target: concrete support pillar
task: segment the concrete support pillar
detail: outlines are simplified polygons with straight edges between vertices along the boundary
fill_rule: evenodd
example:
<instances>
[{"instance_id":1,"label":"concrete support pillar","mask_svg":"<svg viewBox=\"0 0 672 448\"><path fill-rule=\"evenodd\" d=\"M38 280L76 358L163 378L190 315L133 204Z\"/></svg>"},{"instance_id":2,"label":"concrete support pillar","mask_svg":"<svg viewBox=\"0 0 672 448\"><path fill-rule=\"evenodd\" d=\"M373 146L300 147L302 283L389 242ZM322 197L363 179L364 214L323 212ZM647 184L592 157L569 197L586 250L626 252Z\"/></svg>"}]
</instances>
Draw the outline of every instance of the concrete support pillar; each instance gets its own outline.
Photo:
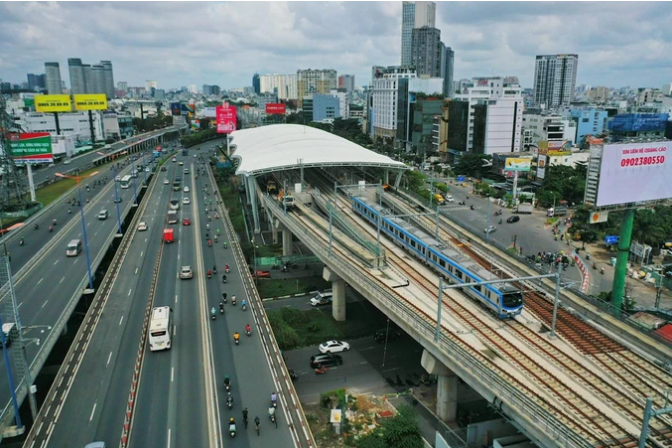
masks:
<instances>
[{"instance_id":1,"label":"concrete support pillar","mask_svg":"<svg viewBox=\"0 0 672 448\"><path fill-rule=\"evenodd\" d=\"M332 281L332 317L337 321L346 321L346 309L345 286L345 281L336 274L332 272L326 265L323 271L323 278L327 281Z\"/></svg>"},{"instance_id":2,"label":"concrete support pillar","mask_svg":"<svg viewBox=\"0 0 672 448\"><path fill-rule=\"evenodd\" d=\"M292 235L291 231L287 228L283 226L282 231L283 256L288 256L292 255Z\"/></svg>"},{"instance_id":3,"label":"concrete support pillar","mask_svg":"<svg viewBox=\"0 0 672 448\"><path fill-rule=\"evenodd\" d=\"M248 183L248 178L245 176L241 176L241 178L242 182L245 187L245 188L247 203L249 205L251 204L250 191Z\"/></svg>"},{"instance_id":4,"label":"concrete support pillar","mask_svg":"<svg viewBox=\"0 0 672 448\"><path fill-rule=\"evenodd\" d=\"M273 217L272 216L271 223L271 227L273 244L278 244L278 226L280 225L278 221Z\"/></svg>"},{"instance_id":5,"label":"concrete support pillar","mask_svg":"<svg viewBox=\"0 0 672 448\"><path fill-rule=\"evenodd\" d=\"M447 367L424 349L421 360L421 364L429 374L437 375L438 379L437 388L437 414L442 421L446 422L454 422L456 418L457 408L457 397L458 377Z\"/></svg>"},{"instance_id":6,"label":"concrete support pillar","mask_svg":"<svg viewBox=\"0 0 672 448\"><path fill-rule=\"evenodd\" d=\"M404 170L403 169L399 169L395 181L394 189L398 189L401 181Z\"/></svg>"},{"instance_id":7,"label":"concrete support pillar","mask_svg":"<svg viewBox=\"0 0 672 448\"><path fill-rule=\"evenodd\" d=\"M250 193L252 205L253 218L254 224L254 233L258 235L261 231L260 227L259 210L259 203L256 192L256 187L257 185L256 181L256 177L252 176L248 177L248 182L250 189Z\"/></svg>"},{"instance_id":8,"label":"concrete support pillar","mask_svg":"<svg viewBox=\"0 0 672 448\"><path fill-rule=\"evenodd\" d=\"M384 183L389 185L389 170L387 169L385 169L384 174Z\"/></svg>"}]
</instances>

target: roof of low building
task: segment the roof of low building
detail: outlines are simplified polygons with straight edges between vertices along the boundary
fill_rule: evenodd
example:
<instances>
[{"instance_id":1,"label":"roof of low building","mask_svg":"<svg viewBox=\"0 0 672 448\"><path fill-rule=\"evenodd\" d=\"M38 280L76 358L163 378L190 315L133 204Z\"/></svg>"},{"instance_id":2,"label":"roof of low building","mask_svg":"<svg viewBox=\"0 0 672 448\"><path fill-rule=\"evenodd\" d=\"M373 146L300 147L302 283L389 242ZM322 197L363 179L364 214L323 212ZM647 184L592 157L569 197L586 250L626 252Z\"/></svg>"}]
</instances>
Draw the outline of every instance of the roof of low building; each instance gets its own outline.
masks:
<instances>
[{"instance_id":1,"label":"roof of low building","mask_svg":"<svg viewBox=\"0 0 672 448\"><path fill-rule=\"evenodd\" d=\"M308 126L292 124L277 124L235 131L231 135L231 145L235 152L231 157L240 160L235 174L249 176L290 169L329 166L369 166L394 169L410 169L403 163L372 151L343 138L322 130Z\"/></svg>"}]
</instances>

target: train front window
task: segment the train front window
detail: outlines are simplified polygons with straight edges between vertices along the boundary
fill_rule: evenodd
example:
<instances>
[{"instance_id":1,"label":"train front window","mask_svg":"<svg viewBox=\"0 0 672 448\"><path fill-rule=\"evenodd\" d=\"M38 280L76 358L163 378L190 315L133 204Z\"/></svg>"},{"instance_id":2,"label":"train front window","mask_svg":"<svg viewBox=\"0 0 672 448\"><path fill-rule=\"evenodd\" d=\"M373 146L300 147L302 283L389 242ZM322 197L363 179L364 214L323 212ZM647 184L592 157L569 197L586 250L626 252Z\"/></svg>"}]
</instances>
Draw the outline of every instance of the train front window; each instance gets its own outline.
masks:
<instances>
[{"instance_id":1,"label":"train front window","mask_svg":"<svg viewBox=\"0 0 672 448\"><path fill-rule=\"evenodd\" d=\"M522 305L523 301L523 295L521 291L514 291L516 292L507 293L503 294L503 306L507 308L514 308Z\"/></svg>"}]
</instances>

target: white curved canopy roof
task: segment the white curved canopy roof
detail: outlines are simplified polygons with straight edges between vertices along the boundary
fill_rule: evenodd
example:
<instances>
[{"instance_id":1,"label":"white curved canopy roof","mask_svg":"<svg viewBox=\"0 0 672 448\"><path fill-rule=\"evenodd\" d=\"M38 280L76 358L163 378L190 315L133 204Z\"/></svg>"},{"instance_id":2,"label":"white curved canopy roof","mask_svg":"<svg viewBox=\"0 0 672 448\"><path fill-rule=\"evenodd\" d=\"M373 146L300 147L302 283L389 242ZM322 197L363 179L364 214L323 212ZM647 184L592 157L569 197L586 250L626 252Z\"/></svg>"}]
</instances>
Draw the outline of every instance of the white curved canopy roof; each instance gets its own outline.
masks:
<instances>
[{"instance_id":1,"label":"white curved canopy roof","mask_svg":"<svg viewBox=\"0 0 672 448\"><path fill-rule=\"evenodd\" d=\"M291 124L278 124L235 131L231 134L231 142L236 152L231 156L240 160L236 174L249 176L298 167L347 166L371 166L395 169L408 169L407 165L362 147L345 139L325 131L308 126Z\"/></svg>"}]
</instances>

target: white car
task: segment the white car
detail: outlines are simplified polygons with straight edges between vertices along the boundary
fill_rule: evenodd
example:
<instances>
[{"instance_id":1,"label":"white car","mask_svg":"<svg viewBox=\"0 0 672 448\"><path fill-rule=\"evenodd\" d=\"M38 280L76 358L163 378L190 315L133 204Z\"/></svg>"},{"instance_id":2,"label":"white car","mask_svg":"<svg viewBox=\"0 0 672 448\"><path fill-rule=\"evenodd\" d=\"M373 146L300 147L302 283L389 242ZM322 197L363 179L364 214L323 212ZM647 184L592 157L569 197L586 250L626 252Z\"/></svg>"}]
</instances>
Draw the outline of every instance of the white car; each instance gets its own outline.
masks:
<instances>
[{"instance_id":1,"label":"white car","mask_svg":"<svg viewBox=\"0 0 672 448\"><path fill-rule=\"evenodd\" d=\"M139 222L137 230L140 231L146 231L148 228L146 223L144 222Z\"/></svg>"},{"instance_id":2,"label":"white car","mask_svg":"<svg viewBox=\"0 0 672 448\"><path fill-rule=\"evenodd\" d=\"M183 189L184 194L185 193L189 193L190 191L189 187L187 186L186 185Z\"/></svg>"},{"instance_id":3,"label":"white car","mask_svg":"<svg viewBox=\"0 0 672 448\"><path fill-rule=\"evenodd\" d=\"M484 233L488 234L494 232L496 230L496 226L492 225L484 229Z\"/></svg>"},{"instance_id":4,"label":"white car","mask_svg":"<svg viewBox=\"0 0 672 448\"><path fill-rule=\"evenodd\" d=\"M121 176L116 176L115 179L116 182L120 182L121 180Z\"/></svg>"},{"instance_id":5,"label":"white car","mask_svg":"<svg viewBox=\"0 0 672 448\"><path fill-rule=\"evenodd\" d=\"M166 185L170 184L169 180L167 179L165 179L163 183L165 185Z\"/></svg>"},{"instance_id":6,"label":"white car","mask_svg":"<svg viewBox=\"0 0 672 448\"><path fill-rule=\"evenodd\" d=\"M453 203L454 202L454 198L450 195L446 195L445 197L445 201L449 203Z\"/></svg>"},{"instance_id":7,"label":"white car","mask_svg":"<svg viewBox=\"0 0 672 448\"><path fill-rule=\"evenodd\" d=\"M179 161L178 165L181 166L185 165L184 164L183 161Z\"/></svg>"},{"instance_id":8,"label":"white car","mask_svg":"<svg viewBox=\"0 0 672 448\"><path fill-rule=\"evenodd\" d=\"M335 353L345 351L350 351L350 346L348 343L340 341L332 340L333 341L328 341L324 343L319 345L319 351L322 353Z\"/></svg>"},{"instance_id":9,"label":"white car","mask_svg":"<svg viewBox=\"0 0 672 448\"><path fill-rule=\"evenodd\" d=\"M66 159L63 163L65 165L67 165L71 163L71 160L70 159Z\"/></svg>"},{"instance_id":10,"label":"white car","mask_svg":"<svg viewBox=\"0 0 672 448\"><path fill-rule=\"evenodd\" d=\"M190 199L188 197L184 197L182 201L183 204L185 205L189 205L190 203Z\"/></svg>"},{"instance_id":11,"label":"white car","mask_svg":"<svg viewBox=\"0 0 672 448\"><path fill-rule=\"evenodd\" d=\"M193 272L190 266L182 266L180 273L180 279L189 279L193 278Z\"/></svg>"}]
</instances>

